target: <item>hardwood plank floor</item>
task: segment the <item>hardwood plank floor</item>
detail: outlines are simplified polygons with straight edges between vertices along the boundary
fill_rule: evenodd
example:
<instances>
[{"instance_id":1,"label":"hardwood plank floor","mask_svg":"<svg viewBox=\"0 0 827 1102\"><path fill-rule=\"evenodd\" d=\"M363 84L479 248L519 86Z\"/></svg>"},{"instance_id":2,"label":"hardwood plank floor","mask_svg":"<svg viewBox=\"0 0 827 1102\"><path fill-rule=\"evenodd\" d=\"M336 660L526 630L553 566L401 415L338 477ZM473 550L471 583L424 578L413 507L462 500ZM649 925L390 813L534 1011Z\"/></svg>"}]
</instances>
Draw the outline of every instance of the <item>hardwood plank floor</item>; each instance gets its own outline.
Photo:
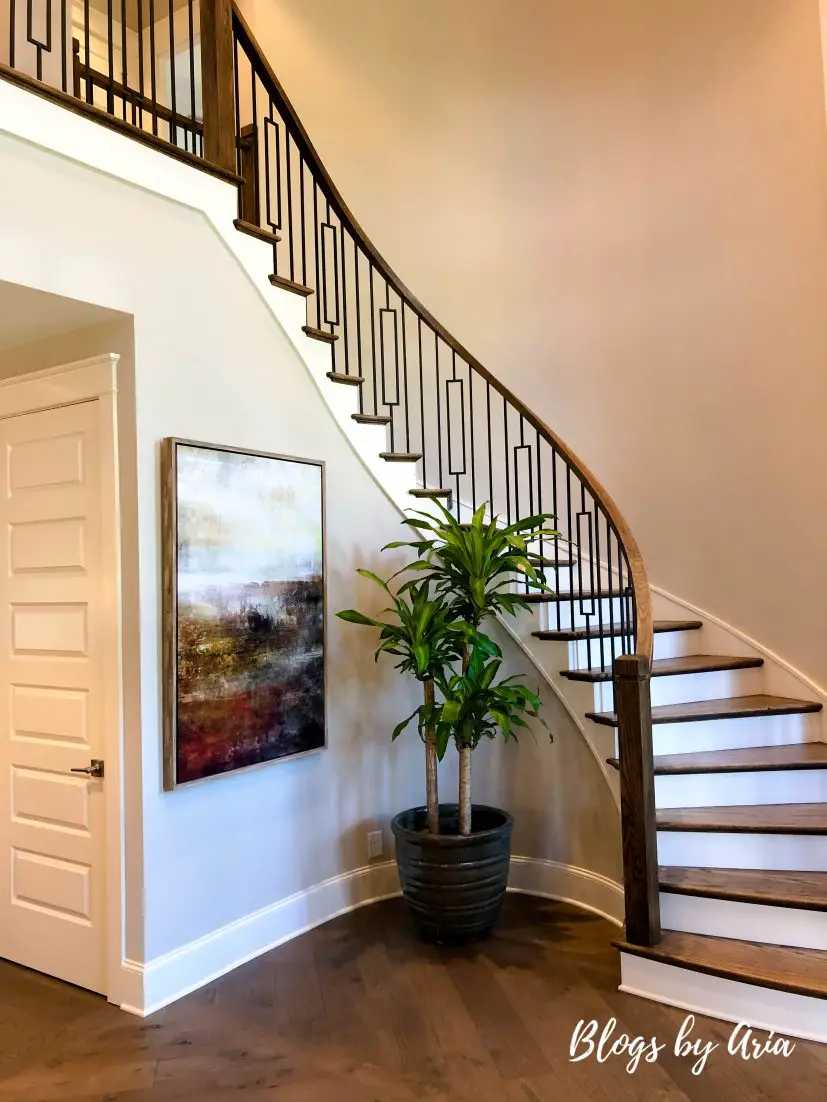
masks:
<instances>
[{"instance_id":1,"label":"hardwood plank floor","mask_svg":"<svg viewBox=\"0 0 827 1102\"><path fill-rule=\"evenodd\" d=\"M769 1057L747 1063L725 1052L731 1026L698 1018L692 1035L719 1043L701 1076L691 1074L691 1062L671 1051L685 1013L617 992L619 962L609 943L620 931L599 918L563 904L510 895L495 935L487 943L458 950L423 946L413 934L402 902L395 899L342 917L265 955L144 1021L130 1017L92 995L0 961L0 1102L420 1102L651 1102L733 1102L756 1099L790 1102L824 1096L827 1079L827 1049L797 1041L791 1058ZM667 1046L656 1063L641 1063L634 1075L626 1072L628 1056L571 1063L569 1045L578 1020L598 1020L601 1029L616 1017L616 1034L655 1036Z\"/></svg>"}]
</instances>

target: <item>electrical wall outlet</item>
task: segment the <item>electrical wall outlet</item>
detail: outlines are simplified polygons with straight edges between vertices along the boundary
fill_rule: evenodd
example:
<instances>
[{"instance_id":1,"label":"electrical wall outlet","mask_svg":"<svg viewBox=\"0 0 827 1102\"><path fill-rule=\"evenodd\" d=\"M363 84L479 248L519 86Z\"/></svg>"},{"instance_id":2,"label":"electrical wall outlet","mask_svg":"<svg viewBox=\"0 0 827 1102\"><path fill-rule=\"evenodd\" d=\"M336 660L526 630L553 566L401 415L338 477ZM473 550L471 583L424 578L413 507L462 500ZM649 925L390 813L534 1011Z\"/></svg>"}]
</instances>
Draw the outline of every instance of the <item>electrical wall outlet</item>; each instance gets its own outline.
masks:
<instances>
[{"instance_id":1,"label":"electrical wall outlet","mask_svg":"<svg viewBox=\"0 0 827 1102\"><path fill-rule=\"evenodd\" d=\"M381 830L372 831L367 833L368 849L368 855L369 859L381 857L383 853L383 839Z\"/></svg>"}]
</instances>

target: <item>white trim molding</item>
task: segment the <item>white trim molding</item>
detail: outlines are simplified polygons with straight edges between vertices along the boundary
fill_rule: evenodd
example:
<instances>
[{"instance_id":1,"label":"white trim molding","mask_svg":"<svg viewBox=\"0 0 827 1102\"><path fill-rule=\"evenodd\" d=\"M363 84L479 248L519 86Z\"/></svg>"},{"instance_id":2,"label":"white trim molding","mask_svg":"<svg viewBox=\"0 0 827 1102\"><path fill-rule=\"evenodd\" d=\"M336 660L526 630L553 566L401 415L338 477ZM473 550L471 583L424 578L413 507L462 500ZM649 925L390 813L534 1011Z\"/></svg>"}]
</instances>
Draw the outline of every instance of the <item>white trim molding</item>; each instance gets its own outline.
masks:
<instances>
[{"instance_id":1,"label":"white trim molding","mask_svg":"<svg viewBox=\"0 0 827 1102\"><path fill-rule=\"evenodd\" d=\"M784 1036L792 1036L806 1040L827 1043L827 1012L824 1001L813 997L772 989L735 980L716 976L626 953L620 953L622 979L620 991L699 1014L735 1023L746 1022L753 1028L774 1031Z\"/></svg>"},{"instance_id":2,"label":"white trim molding","mask_svg":"<svg viewBox=\"0 0 827 1102\"><path fill-rule=\"evenodd\" d=\"M123 1010L144 1018L263 954L345 913L401 894L395 861L385 861L340 874L245 916L144 964L124 959L122 971ZM508 891L562 901L605 918L616 926L622 925L623 893L621 885L594 872L556 862L516 856L512 857Z\"/></svg>"}]
</instances>

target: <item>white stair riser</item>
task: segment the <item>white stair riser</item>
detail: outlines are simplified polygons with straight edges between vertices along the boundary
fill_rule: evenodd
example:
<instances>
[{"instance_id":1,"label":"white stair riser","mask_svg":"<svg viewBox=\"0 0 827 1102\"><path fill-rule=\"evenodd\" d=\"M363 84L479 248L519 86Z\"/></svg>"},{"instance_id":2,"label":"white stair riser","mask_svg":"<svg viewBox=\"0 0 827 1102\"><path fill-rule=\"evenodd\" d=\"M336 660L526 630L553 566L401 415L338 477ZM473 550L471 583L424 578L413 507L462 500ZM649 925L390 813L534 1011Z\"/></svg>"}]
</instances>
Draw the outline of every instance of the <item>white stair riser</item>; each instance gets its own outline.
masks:
<instances>
[{"instance_id":1,"label":"white stair riser","mask_svg":"<svg viewBox=\"0 0 827 1102\"><path fill-rule=\"evenodd\" d=\"M623 642L620 636L615 637L606 637L602 639L595 637L590 640L569 641L566 668L571 669L582 669L600 667L610 668L613 664L613 660L623 653Z\"/></svg>"},{"instance_id":2,"label":"white stair riser","mask_svg":"<svg viewBox=\"0 0 827 1102\"><path fill-rule=\"evenodd\" d=\"M827 770L810 769L806 770L788 770L668 775L655 776L656 806L660 809L687 807L710 807L726 805L755 805L777 803L814 803L827 802Z\"/></svg>"},{"instance_id":3,"label":"white stair riser","mask_svg":"<svg viewBox=\"0 0 827 1102\"><path fill-rule=\"evenodd\" d=\"M659 632L654 635L654 648L653 655L654 659L680 657L704 652L701 630Z\"/></svg>"},{"instance_id":4,"label":"white stair riser","mask_svg":"<svg viewBox=\"0 0 827 1102\"><path fill-rule=\"evenodd\" d=\"M550 630L564 630L589 627L596 630L602 616L603 627L627 625L630 618L624 613L625 618L621 622L621 601L617 598L612 599L606 598L599 601L585 601L564 599L554 602L546 602L541 605L541 626Z\"/></svg>"},{"instance_id":5,"label":"white stair riser","mask_svg":"<svg viewBox=\"0 0 827 1102\"><path fill-rule=\"evenodd\" d=\"M827 912L670 893L662 891L660 895L662 924L664 929L732 939L827 951Z\"/></svg>"},{"instance_id":6,"label":"white stair riser","mask_svg":"<svg viewBox=\"0 0 827 1102\"><path fill-rule=\"evenodd\" d=\"M660 864L665 866L733 868L761 870L827 872L827 837L817 835L802 835L691 831L659 831L657 835L658 859Z\"/></svg>"},{"instance_id":7,"label":"white stair riser","mask_svg":"<svg viewBox=\"0 0 827 1102\"><path fill-rule=\"evenodd\" d=\"M601 656L601 640L596 636L589 640L569 641L568 668L575 669L582 669L600 665L602 660L608 662L610 658L623 653L621 636L602 638L603 660ZM678 631L659 633L654 636L654 658L673 658L699 653L700 633L696 631Z\"/></svg>"},{"instance_id":8,"label":"white stair riser","mask_svg":"<svg viewBox=\"0 0 827 1102\"><path fill-rule=\"evenodd\" d=\"M737 718L664 724L655 723L653 727L654 754L661 755L783 745L795 745L820 739L821 717L818 713Z\"/></svg>"},{"instance_id":9,"label":"white stair riser","mask_svg":"<svg viewBox=\"0 0 827 1102\"><path fill-rule=\"evenodd\" d=\"M795 1037L827 1043L827 1014L824 1001L812 997L785 992L701 973L686 968L621 953L621 981L620 990L695 1013L722 1019L733 1023L746 1022L753 1028L775 1031L783 1037ZM715 1056L724 1051L724 1059L730 1059L723 1048Z\"/></svg>"},{"instance_id":10,"label":"white stair riser","mask_svg":"<svg viewBox=\"0 0 827 1102\"><path fill-rule=\"evenodd\" d=\"M650 688L652 707L656 706L748 695L759 692L761 683L761 668L755 668L660 676L651 677ZM613 711L613 686L610 681L597 683L594 687L594 710L600 712Z\"/></svg>"}]
</instances>

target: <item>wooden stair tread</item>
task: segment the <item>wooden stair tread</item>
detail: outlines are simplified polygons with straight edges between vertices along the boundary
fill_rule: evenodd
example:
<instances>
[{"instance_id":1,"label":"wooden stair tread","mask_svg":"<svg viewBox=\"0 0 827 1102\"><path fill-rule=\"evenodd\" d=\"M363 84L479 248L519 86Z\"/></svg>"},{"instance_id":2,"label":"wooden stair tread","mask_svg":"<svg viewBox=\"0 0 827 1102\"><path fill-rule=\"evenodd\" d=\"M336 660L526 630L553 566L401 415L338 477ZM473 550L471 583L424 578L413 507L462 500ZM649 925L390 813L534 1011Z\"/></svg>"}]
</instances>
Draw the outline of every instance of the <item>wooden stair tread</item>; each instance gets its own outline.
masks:
<instances>
[{"instance_id":1,"label":"wooden stair tread","mask_svg":"<svg viewBox=\"0 0 827 1102\"><path fill-rule=\"evenodd\" d=\"M794 770L813 768L820 769L827 768L827 743L814 742L789 745L654 756L655 775L696 774L730 772Z\"/></svg>"},{"instance_id":2,"label":"wooden stair tread","mask_svg":"<svg viewBox=\"0 0 827 1102\"><path fill-rule=\"evenodd\" d=\"M379 458L389 462L418 462L422 457L422 453L405 453L383 452L379 454Z\"/></svg>"},{"instance_id":3,"label":"wooden stair tread","mask_svg":"<svg viewBox=\"0 0 827 1102\"><path fill-rule=\"evenodd\" d=\"M794 948L666 930L659 944L653 947L643 947L615 941L615 946L624 952L715 976L732 979L764 987L827 999L827 951Z\"/></svg>"},{"instance_id":4,"label":"wooden stair tread","mask_svg":"<svg viewBox=\"0 0 827 1102\"><path fill-rule=\"evenodd\" d=\"M382 415L372 414L357 413L351 415L353 420L362 424L372 424L387 425L391 423L391 417Z\"/></svg>"},{"instance_id":5,"label":"wooden stair tread","mask_svg":"<svg viewBox=\"0 0 827 1102\"><path fill-rule=\"evenodd\" d=\"M234 227L241 232L258 238L269 244L274 245L281 241L281 236L275 232L238 218L234 220Z\"/></svg>"},{"instance_id":6,"label":"wooden stair tread","mask_svg":"<svg viewBox=\"0 0 827 1102\"><path fill-rule=\"evenodd\" d=\"M423 498L447 498L451 496L453 491L449 488L435 488L417 487L410 490L409 493L416 497Z\"/></svg>"},{"instance_id":7,"label":"wooden stair tread","mask_svg":"<svg viewBox=\"0 0 827 1102\"><path fill-rule=\"evenodd\" d=\"M663 809L656 812L657 830L662 831L695 831L720 833L747 833L813 835L827 834L827 803L803 804L778 804L698 807Z\"/></svg>"},{"instance_id":8,"label":"wooden stair tread","mask_svg":"<svg viewBox=\"0 0 827 1102\"><path fill-rule=\"evenodd\" d=\"M310 326L306 325L301 327L303 331L308 337L322 342L331 344L339 340L338 335Z\"/></svg>"},{"instance_id":9,"label":"wooden stair tread","mask_svg":"<svg viewBox=\"0 0 827 1102\"><path fill-rule=\"evenodd\" d=\"M531 633L535 637L546 640L567 641L573 641L604 637L620 636L622 634L631 634L629 627L622 629L618 623L614 625L604 625L602 630L596 629L540 630ZM702 627L702 621L696 620L678 620L676 621L655 621L652 626L655 634L698 629Z\"/></svg>"},{"instance_id":10,"label":"wooden stair tread","mask_svg":"<svg viewBox=\"0 0 827 1102\"><path fill-rule=\"evenodd\" d=\"M357 386L364 382L364 377L331 371L326 373L327 377L332 381L341 384Z\"/></svg>"},{"instance_id":11,"label":"wooden stair tread","mask_svg":"<svg viewBox=\"0 0 827 1102\"><path fill-rule=\"evenodd\" d=\"M272 285L292 292L307 297L313 294L313 289L305 285L275 274L271 274L268 279Z\"/></svg>"},{"instance_id":12,"label":"wooden stair tread","mask_svg":"<svg viewBox=\"0 0 827 1102\"><path fill-rule=\"evenodd\" d=\"M651 672L653 677L755 668L763 666L763 658L757 657L710 655L691 655L672 658L653 660ZM584 670L563 670L560 674L571 680L594 682L612 681L612 672L601 669L586 669Z\"/></svg>"},{"instance_id":13,"label":"wooden stair tread","mask_svg":"<svg viewBox=\"0 0 827 1102\"><path fill-rule=\"evenodd\" d=\"M827 910L827 873L810 872L678 867L660 867L659 872L660 890L670 893L785 907L794 907L807 910Z\"/></svg>"},{"instance_id":14,"label":"wooden stair tread","mask_svg":"<svg viewBox=\"0 0 827 1102\"><path fill-rule=\"evenodd\" d=\"M553 569L568 568L576 565L576 560L561 557L556 560L553 557L530 553L527 556L528 560L536 567Z\"/></svg>"},{"instance_id":15,"label":"wooden stair tread","mask_svg":"<svg viewBox=\"0 0 827 1102\"><path fill-rule=\"evenodd\" d=\"M813 713L821 711L822 705L818 702L761 694L699 701L678 704L654 706L652 710L652 721L656 724L676 723L736 718L742 718ZM602 725L617 726L616 712L588 712L586 717Z\"/></svg>"}]
</instances>

